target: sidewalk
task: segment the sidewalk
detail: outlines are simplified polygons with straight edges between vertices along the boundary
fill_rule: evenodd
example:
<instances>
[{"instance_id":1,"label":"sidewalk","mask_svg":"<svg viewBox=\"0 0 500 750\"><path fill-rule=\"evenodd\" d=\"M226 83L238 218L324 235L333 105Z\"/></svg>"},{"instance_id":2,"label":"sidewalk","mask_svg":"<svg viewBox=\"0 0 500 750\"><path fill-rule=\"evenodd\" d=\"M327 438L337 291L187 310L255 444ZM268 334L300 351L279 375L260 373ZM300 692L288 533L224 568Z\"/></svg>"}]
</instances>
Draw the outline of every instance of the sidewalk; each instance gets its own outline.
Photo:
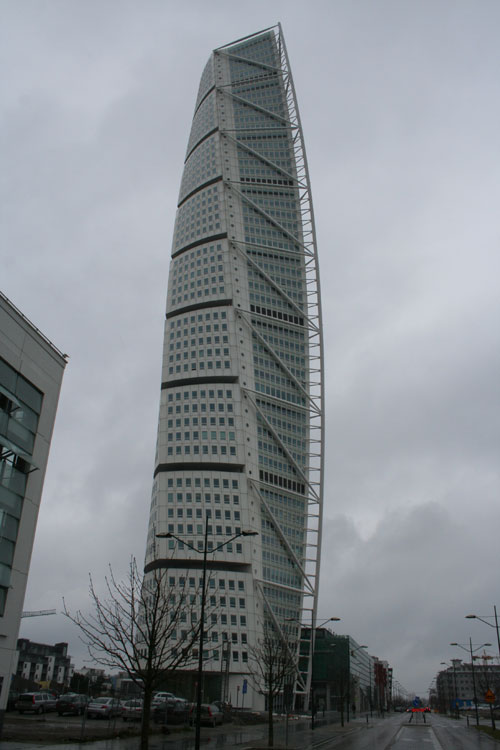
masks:
<instances>
[{"instance_id":1,"label":"sidewalk","mask_svg":"<svg viewBox=\"0 0 500 750\"><path fill-rule=\"evenodd\" d=\"M290 720L288 730L288 741L285 745L286 731L285 719L278 719L274 726L274 750L296 750L302 750L332 738L333 736L346 735L371 728L385 720L381 717L361 715L344 722L342 727L339 712L326 712L324 716L317 716L315 720L315 729L311 729L311 717L302 717ZM243 746L242 750L262 750L267 747L266 743L267 733L266 727L262 727L262 740Z\"/></svg>"}]
</instances>

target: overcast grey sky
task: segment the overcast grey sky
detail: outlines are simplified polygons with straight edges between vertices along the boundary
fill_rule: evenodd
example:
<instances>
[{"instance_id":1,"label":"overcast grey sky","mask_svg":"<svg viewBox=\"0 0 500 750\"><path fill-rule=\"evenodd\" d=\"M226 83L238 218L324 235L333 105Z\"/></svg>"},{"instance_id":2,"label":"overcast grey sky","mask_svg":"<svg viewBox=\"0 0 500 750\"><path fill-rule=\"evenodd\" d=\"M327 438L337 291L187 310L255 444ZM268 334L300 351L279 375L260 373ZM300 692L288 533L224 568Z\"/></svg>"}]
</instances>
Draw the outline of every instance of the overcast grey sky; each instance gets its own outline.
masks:
<instances>
[{"instance_id":1,"label":"overcast grey sky","mask_svg":"<svg viewBox=\"0 0 500 750\"><path fill-rule=\"evenodd\" d=\"M453 656L449 641L491 641L495 631L463 618L469 612L492 614L493 604L500 605L499 223L500 67L500 5L496 0L264 1L241 4L232 1L0 0L1 22L2 246L0 288L70 359L65 374L37 532L25 609L61 608L62 595L72 608L87 606L88 572L101 581L109 562L119 575L126 571L130 553L143 560L150 498L159 401L164 310L171 239L184 155L200 76L212 49L281 20L289 52L304 129L315 207L324 303L327 409L327 459L320 615L342 617L337 627L393 666L395 677L408 689L425 694L440 662ZM85 656L73 627L60 615L22 620L21 636L46 642L68 640L77 668Z\"/></svg>"}]
</instances>

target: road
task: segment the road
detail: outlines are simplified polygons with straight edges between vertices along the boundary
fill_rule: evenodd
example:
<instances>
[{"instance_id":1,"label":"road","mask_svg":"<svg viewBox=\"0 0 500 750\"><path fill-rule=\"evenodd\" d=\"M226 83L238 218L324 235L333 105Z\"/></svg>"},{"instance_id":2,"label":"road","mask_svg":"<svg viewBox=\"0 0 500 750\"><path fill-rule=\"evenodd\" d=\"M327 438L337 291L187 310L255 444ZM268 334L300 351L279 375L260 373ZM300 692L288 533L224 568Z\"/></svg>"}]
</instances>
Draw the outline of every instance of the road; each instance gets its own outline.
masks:
<instances>
[{"instance_id":1,"label":"road","mask_svg":"<svg viewBox=\"0 0 500 750\"><path fill-rule=\"evenodd\" d=\"M409 724L407 714L393 714L382 718L374 718L367 723L364 717L357 718L343 728L336 724L317 727L314 732L304 726L290 725L288 743L289 750L500 750L500 743L477 731L472 724L468 728L465 720L456 720L435 715L427 715L425 725L421 714L416 722ZM247 728L233 728L226 726L202 732L202 750L230 750L234 748L244 750L263 743L267 730L261 725ZM151 736L150 750L192 750L194 746L194 736L189 737L163 736ZM81 750L81 744L60 744L54 745L12 742L3 742L1 750ZM139 746L138 738L117 740L106 740L85 744L86 750L136 750ZM276 724L275 745L284 747L284 724Z\"/></svg>"},{"instance_id":2,"label":"road","mask_svg":"<svg viewBox=\"0 0 500 750\"><path fill-rule=\"evenodd\" d=\"M464 719L458 721L443 717L427 714L425 724L421 714L409 724L407 715L392 714L388 718L376 720L368 725L363 725L360 721L352 722L348 732L343 734L330 727L323 728L306 744L304 736L302 743L294 741L291 747L312 750L500 750L500 743L477 731L472 725L468 728Z\"/></svg>"}]
</instances>

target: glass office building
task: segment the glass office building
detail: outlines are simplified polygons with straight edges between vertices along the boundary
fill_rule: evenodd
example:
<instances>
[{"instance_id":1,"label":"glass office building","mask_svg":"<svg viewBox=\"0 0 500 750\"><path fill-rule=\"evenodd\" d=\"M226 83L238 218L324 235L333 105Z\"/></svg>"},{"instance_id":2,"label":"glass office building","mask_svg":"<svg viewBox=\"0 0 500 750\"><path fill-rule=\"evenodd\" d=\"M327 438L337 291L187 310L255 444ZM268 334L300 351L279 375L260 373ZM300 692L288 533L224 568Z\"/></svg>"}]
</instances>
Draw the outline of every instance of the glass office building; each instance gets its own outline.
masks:
<instances>
[{"instance_id":1,"label":"glass office building","mask_svg":"<svg viewBox=\"0 0 500 750\"><path fill-rule=\"evenodd\" d=\"M171 586L198 586L205 529L207 534L211 613L207 619L205 670L225 674L223 697L234 702L266 620L291 640L300 632L299 625L315 622L321 534L323 455L323 374L320 288L312 206L301 124L281 26L276 26L214 50L202 74L186 155L178 202L168 286L159 422L145 571L168 567ZM298 677L296 692L308 693L309 674ZM259 697L250 690L246 705L258 705ZM158 539L156 534L173 533L179 538ZM254 537L237 536L243 530L258 532ZM216 553L210 551L227 541Z\"/></svg>"},{"instance_id":2,"label":"glass office building","mask_svg":"<svg viewBox=\"0 0 500 750\"><path fill-rule=\"evenodd\" d=\"M16 672L18 656L17 642L43 485L66 358L0 291L0 735L12 677Z\"/></svg>"}]
</instances>

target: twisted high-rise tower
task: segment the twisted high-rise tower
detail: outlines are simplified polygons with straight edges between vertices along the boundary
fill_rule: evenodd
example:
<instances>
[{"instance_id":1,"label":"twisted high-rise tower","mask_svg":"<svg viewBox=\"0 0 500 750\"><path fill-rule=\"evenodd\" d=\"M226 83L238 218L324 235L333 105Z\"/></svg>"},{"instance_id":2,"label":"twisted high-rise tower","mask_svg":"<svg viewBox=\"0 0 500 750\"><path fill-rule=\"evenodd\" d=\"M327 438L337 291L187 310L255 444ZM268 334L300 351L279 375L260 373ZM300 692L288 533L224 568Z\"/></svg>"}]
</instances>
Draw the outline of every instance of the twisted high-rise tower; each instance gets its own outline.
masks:
<instances>
[{"instance_id":1,"label":"twisted high-rise tower","mask_svg":"<svg viewBox=\"0 0 500 750\"><path fill-rule=\"evenodd\" d=\"M299 625L315 623L321 532L323 456L323 367L319 275L311 197L301 125L281 26L274 27L214 50L202 75L187 149L176 217L168 289L159 424L145 571L168 567L170 586L197 587L202 560L194 551L174 538L158 541L155 534L170 532L202 551L206 522L208 526L211 613L206 626L204 671L223 675L222 696L235 702L254 647L268 618L279 633L298 635ZM244 529L258 531L256 538L239 537L213 554L209 551ZM308 694L310 669L297 678L296 692ZM259 704L249 687L245 706Z\"/></svg>"}]
</instances>

